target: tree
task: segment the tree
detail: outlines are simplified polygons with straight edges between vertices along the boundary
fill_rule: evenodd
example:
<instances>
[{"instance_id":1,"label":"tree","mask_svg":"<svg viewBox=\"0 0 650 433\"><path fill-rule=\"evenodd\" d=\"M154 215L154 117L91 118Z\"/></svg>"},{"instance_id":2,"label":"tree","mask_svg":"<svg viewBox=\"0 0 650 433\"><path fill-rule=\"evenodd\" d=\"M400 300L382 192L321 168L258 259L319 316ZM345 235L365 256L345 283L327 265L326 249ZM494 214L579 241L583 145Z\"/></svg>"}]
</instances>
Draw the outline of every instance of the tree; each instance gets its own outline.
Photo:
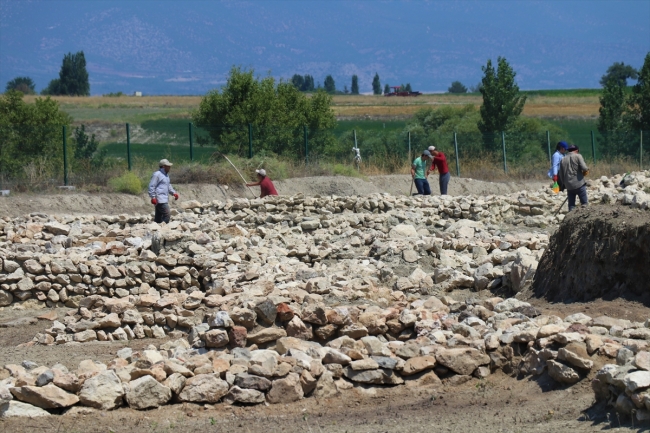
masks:
<instances>
[{"instance_id":1,"label":"tree","mask_svg":"<svg viewBox=\"0 0 650 433\"><path fill-rule=\"evenodd\" d=\"M48 95L90 96L90 92L89 77L86 68L86 62L83 50L74 54L69 53L64 56L58 79L51 80L47 88L40 93Z\"/></svg>"},{"instance_id":2,"label":"tree","mask_svg":"<svg viewBox=\"0 0 650 433\"><path fill-rule=\"evenodd\" d=\"M358 77L357 75L353 75L352 77L351 90L351 94L356 95L358 95L359 94Z\"/></svg>"},{"instance_id":3,"label":"tree","mask_svg":"<svg viewBox=\"0 0 650 433\"><path fill-rule=\"evenodd\" d=\"M634 152L633 146L627 139L628 133L624 130L623 117L625 110L625 94L624 87L619 79L612 77L605 84L600 100L599 116L597 124L597 128L602 137L598 139L603 152L608 153L625 153L629 154Z\"/></svg>"},{"instance_id":4,"label":"tree","mask_svg":"<svg viewBox=\"0 0 650 433\"><path fill-rule=\"evenodd\" d=\"M61 140L62 126L70 124L72 119L68 114L61 111L57 102L49 98L37 98L33 104L28 104L23 101L23 93L13 90L0 96L0 173L15 176L22 175L29 164L37 159L50 167L61 168L62 149Z\"/></svg>"},{"instance_id":5,"label":"tree","mask_svg":"<svg viewBox=\"0 0 650 433\"><path fill-rule=\"evenodd\" d=\"M291 82L294 86L297 89L302 91L305 83L304 77L298 74L294 74L291 80Z\"/></svg>"},{"instance_id":6,"label":"tree","mask_svg":"<svg viewBox=\"0 0 650 433\"><path fill-rule=\"evenodd\" d=\"M526 96L519 96L519 88L515 81L516 74L510 66L505 58L498 57L498 69L496 72L490 59L482 69L484 74L480 91L483 97L483 103L480 108L481 119L478 124L479 130L484 133L490 133L502 131L507 131L520 115L522 111L526 100Z\"/></svg>"},{"instance_id":7,"label":"tree","mask_svg":"<svg viewBox=\"0 0 650 433\"><path fill-rule=\"evenodd\" d=\"M633 86L632 93L629 97L627 103L627 109L624 119L627 126L631 129L636 131L641 130L646 131L650 131L650 52L647 53L642 67L639 72L637 79L637 84Z\"/></svg>"},{"instance_id":8,"label":"tree","mask_svg":"<svg viewBox=\"0 0 650 433\"><path fill-rule=\"evenodd\" d=\"M389 94L390 92L390 88L388 83L386 84L385 85L384 90L384 94Z\"/></svg>"},{"instance_id":9,"label":"tree","mask_svg":"<svg viewBox=\"0 0 650 433\"><path fill-rule=\"evenodd\" d=\"M380 79L378 73L376 73L374 77L372 82L373 94L376 95L381 95L381 86Z\"/></svg>"},{"instance_id":10,"label":"tree","mask_svg":"<svg viewBox=\"0 0 650 433\"><path fill-rule=\"evenodd\" d=\"M29 95L35 94L35 85L33 81L30 77L21 76L13 79L7 83L6 87L6 91L14 90L22 92L24 94L31 94Z\"/></svg>"},{"instance_id":11,"label":"tree","mask_svg":"<svg viewBox=\"0 0 650 433\"><path fill-rule=\"evenodd\" d=\"M337 123L331 107L331 96L322 91L318 91L309 98L288 82L276 82L272 77L256 78L253 70L243 70L238 67L232 67L226 85L220 90L213 90L203 97L197 110L192 113L193 122L208 133L208 138L198 139L199 144L216 144L220 151L236 153L243 155L248 151L248 124L253 126L253 147L256 153L265 152L288 155L297 157L304 156L304 142L303 127L307 126L309 148L315 151L332 137L328 133Z\"/></svg>"},{"instance_id":12,"label":"tree","mask_svg":"<svg viewBox=\"0 0 650 433\"><path fill-rule=\"evenodd\" d=\"M331 75L327 75L324 81L324 88L326 92L330 94L334 94L336 91L335 81Z\"/></svg>"},{"instance_id":13,"label":"tree","mask_svg":"<svg viewBox=\"0 0 650 433\"><path fill-rule=\"evenodd\" d=\"M300 90L302 91L309 92L313 92L315 89L314 84L314 80L313 76L309 75L305 75L303 81L304 83Z\"/></svg>"},{"instance_id":14,"label":"tree","mask_svg":"<svg viewBox=\"0 0 650 433\"><path fill-rule=\"evenodd\" d=\"M41 95L60 95L60 79L56 78L58 79L53 79L49 82L47 87L41 90Z\"/></svg>"},{"instance_id":15,"label":"tree","mask_svg":"<svg viewBox=\"0 0 650 433\"><path fill-rule=\"evenodd\" d=\"M73 136L74 140L76 147L75 146L74 157L76 159L81 159L90 160L93 156L97 149L98 143L95 137L95 134L93 134L89 137L85 132L85 126L81 124L81 126L74 129Z\"/></svg>"},{"instance_id":16,"label":"tree","mask_svg":"<svg viewBox=\"0 0 650 433\"><path fill-rule=\"evenodd\" d=\"M628 78L637 79L638 75L638 71L629 65L625 65L624 62L616 62L610 66L602 77L600 83L603 88L607 85L607 82L611 79L615 79L621 86L626 87Z\"/></svg>"},{"instance_id":17,"label":"tree","mask_svg":"<svg viewBox=\"0 0 650 433\"><path fill-rule=\"evenodd\" d=\"M449 94L450 93L467 93L467 88L459 81L454 81L448 89Z\"/></svg>"},{"instance_id":18,"label":"tree","mask_svg":"<svg viewBox=\"0 0 650 433\"><path fill-rule=\"evenodd\" d=\"M623 116L625 109L625 99L624 88L619 80L612 77L605 84L602 94L599 99L601 105L599 109L599 116L597 126L600 133L605 136L611 132L617 131L621 129Z\"/></svg>"},{"instance_id":19,"label":"tree","mask_svg":"<svg viewBox=\"0 0 650 433\"><path fill-rule=\"evenodd\" d=\"M412 92L412 88L410 83L407 83L406 86L403 87L403 91L410 92Z\"/></svg>"},{"instance_id":20,"label":"tree","mask_svg":"<svg viewBox=\"0 0 650 433\"><path fill-rule=\"evenodd\" d=\"M313 76L307 74L303 76L298 74L294 74L291 79L291 84L297 89L303 92L309 92L314 91L314 81Z\"/></svg>"},{"instance_id":21,"label":"tree","mask_svg":"<svg viewBox=\"0 0 650 433\"><path fill-rule=\"evenodd\" d=\"M347 86L348 85L344 85L344 89L343 93L345 94L349 94L350 92Z\"/></svg>"}]
</instances>

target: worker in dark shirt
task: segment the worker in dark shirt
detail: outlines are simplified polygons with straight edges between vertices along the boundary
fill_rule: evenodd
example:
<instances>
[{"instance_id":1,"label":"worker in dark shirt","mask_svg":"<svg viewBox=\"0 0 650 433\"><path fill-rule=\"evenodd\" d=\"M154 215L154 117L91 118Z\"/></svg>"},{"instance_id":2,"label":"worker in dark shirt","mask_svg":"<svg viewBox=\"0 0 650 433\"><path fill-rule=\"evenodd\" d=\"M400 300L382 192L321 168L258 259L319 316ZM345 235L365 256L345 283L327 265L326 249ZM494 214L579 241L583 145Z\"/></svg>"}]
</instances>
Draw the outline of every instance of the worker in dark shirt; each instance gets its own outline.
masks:
<instances>
[{"instance_id":1,"label":"worker in dark shirt","mask_svg":"<svg viewBox=\"0 0 650 433\"><path fill-rule=\"evenodd\" d=\"M434 171L437 167L439 174L439 179L440 195L447 195L448 184L450 179L450 175L447 163L446 157L442 151L436 150L435 146L430 146L428 149L432 156L432 163L430 173Z\"/></svg>"},{"instance_id":2,"label":"worker in dark shirt","mask_svg":"<svg viewBox=\"0 0 650 433\"><path fill-rule=\"evenodd\" d=\"M255 186L260 186L261 191L260 198L267 197L265 196L273 195L277 196L278 194L272 182L268 177L264 168L256 170L258 182L246 184L246 186L250 187Z\"/></svg>"}]
</instances>

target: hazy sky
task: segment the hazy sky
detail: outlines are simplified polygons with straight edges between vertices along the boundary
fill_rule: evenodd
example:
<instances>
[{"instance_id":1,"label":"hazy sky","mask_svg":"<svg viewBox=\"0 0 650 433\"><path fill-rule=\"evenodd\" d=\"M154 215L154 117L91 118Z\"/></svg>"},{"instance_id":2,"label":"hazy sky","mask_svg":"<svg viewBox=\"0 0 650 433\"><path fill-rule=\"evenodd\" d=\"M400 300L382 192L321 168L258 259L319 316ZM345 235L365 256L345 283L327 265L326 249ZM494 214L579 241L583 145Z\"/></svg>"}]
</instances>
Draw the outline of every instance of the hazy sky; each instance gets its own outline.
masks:
<instances>
[{"instance_id":1,"label":"hazy sky","mask_svg":"<svg viewBox=\"0 0 650 433\"><path fill-rule=\"evenodd\" d=\"M521 89L599 87L598 81L609 65L618 60L639 68L650 49L650 0L591 1L377 1L307 0L277 1L45 0L0 0L0 84L22 74L34 78L39 90L57 76L63 54L83 50L87 58L92 94L139 90L151 94L199 94L223 84L232 65L253 68L259 73L287 79L295 73L310 74L321 84L327 74L333 75L339 89L350 85L351 74L358 74L362 92L370 91L372 78L378 72L383 84L411 83L414 89L424 91L444 91L456 79L469 86L479 82L486 61L504 55L516 71Z\"/></svg>"}]
</instances>

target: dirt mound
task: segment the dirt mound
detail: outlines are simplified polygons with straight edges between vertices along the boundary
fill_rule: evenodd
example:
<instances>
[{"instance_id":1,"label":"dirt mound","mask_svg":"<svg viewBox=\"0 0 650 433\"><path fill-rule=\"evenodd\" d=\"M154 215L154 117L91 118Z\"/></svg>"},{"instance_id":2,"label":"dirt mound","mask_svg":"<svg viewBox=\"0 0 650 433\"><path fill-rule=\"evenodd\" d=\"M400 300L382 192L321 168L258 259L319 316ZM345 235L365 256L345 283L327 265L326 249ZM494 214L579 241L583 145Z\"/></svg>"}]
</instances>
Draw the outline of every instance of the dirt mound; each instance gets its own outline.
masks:
<instances>
[{"instance_id":1,"label":"dirt mound","mask_svg":"<svg viewBox=\"0 0 650 433\"><path fill-rule=\"evenodd\" d=\"M650 212L619 206L591 206L569 213L552 238L538 265L532 289L536 297L544 297L551 302L584 302L602 298L606 300L621 298L642 302L646 305L650 305L650 291L648 290L650 278Z\"/></svg>"}]
</instances>

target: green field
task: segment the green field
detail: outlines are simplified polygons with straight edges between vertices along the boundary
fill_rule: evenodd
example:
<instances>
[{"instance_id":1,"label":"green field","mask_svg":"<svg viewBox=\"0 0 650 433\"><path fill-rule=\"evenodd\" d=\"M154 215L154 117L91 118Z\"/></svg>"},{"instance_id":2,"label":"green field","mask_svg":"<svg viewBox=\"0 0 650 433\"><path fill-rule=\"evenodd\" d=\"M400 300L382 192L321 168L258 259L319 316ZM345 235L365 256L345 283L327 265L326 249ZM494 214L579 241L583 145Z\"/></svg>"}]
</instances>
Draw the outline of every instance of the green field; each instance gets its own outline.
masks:
<instances>
[{"instance_id":1,"label":"green field","mask_svg":"<svg viewBox=\"0 0 650 433\"><path fill-rule=\"evenodd\" d=\"M164 158L168 159L173 162L190 161L190 146L180 146L160 144L132 144L130 145L132 161L137 158L149 161L158 161ZM106 149L107 156L127 160L127 146L123 143L108 143L101 146L101 149ZM203 147L194 145L193 148L193 161L208 162L216 149L215 147Z\"/></svg>"},{"instance_id":2,"label":"green field","mask_svg":"<svg viewBox=\"0 0 650 433\"><path fill-rule=\"evenodd\" d=\"M599 137L599 133L597 129L597 119L552 119L551 122L567 131L568 135L565 140L580 147L587 146L591 146L591 134L592 130L595 138Z\"/></svg>"}]
</instances>

